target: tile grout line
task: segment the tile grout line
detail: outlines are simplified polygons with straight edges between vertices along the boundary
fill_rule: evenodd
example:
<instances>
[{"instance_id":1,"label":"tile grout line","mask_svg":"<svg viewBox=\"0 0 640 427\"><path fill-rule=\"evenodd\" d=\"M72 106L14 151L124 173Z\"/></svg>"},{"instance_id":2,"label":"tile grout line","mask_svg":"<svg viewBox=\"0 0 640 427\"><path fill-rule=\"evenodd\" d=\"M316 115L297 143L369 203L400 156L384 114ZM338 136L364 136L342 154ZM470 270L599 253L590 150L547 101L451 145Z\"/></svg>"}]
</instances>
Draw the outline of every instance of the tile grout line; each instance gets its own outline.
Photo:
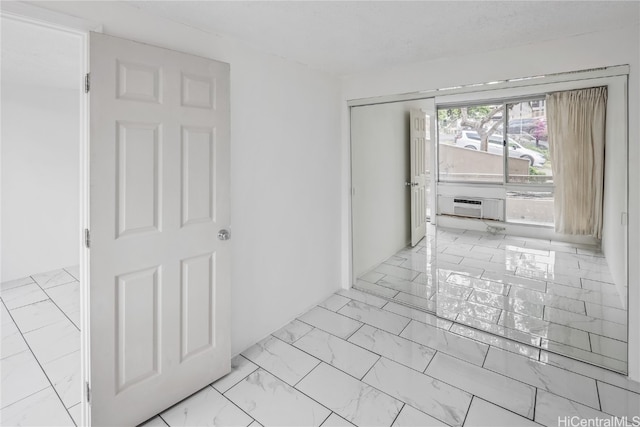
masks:
<instances>
[{"instance_id":1,"label":"tile grout line","mask_svg":"<svg viewBox=\"0 0 640 427\"><path fill-rule=\"evenodd\" d=\"M426 372L433 361L438 353L442 351L436 350L431 358L428 362L425 368L422 372L423 374L428 375Z\"/></svg>"},{"instance_id":2,"label":"tile grout line","mask_svg":"<svg viewBox=\"0 0 640 427\"><path fill-rule=\"evenodd\" d=\"M157 414L157 415L161 420L167 427L171 427L162 416L161 414Z\"/></svg>"},{"instance_id":3,"label":"tile grout line","mask_svg":"<svg viewBox=\"0 0 640 427\"><path fill-rule=\"evenodd\" d=\"M484 365L486 364L486 362L489 352L493 346L492 345L488 345L488 347L483 359L483 361L480 367L486 369Z\"/></svg>"},{"instance_id":4,"label":"tile grout line","mask_svg":"<svg viewBox=\"0 0 640 427\"><path fill-rule=\"evenodd\" d=\"M223 392L220 391L216 389L216 391L220 392L224 396L229 390L237 385L259 369L261 368L260 366L252 362L248 359L245 359L256 366L256 368L254 369L246 375L241 378L241 379L234 383ZM214 389L216 388L212 385L217 381L219 380L217 380L210 384Z\"/></svg>"},{"instance_id":5,"label":"tile grout line","mask_svg":"<svg viewBox=\"0 0 640 427\"><path fill-rule=\"evenodd\" d=\"M380 355L378 355L378 358L365 373L359 380L360 381L364 383L363 379L368 375L370 371L374 368L376 364L382 360L384 356ZM399 362L393 362L400 364Z\"/></svg>"},{"instance_id":6,"label":"tile grout line","mask_svg":"<svg viewBox=\"0 0 640 427\"><path fill-rule=\"evenodd\" d=\"M406 403L399 399L363 381L358 379L347 373L323 361L311 370L313 371L319 367L322 363L341 372L361 383L362 386L369 387L374 390L394 400L399 402ZM308 395L296 387L294 387L297 391L308 397L322 406L328 409L333 412L332 410ZM382 357L373 365L377 364ZM420 371L414 371L418 373ZM310 372L306 375L308 375L312 372ZM299 384L300 380L299 382L296 384Z\"/></svg>"},{"instance_id":7,"label":"tile grout line","mask_svg":"<svg viewBox=\"0 0 640 427\"><path fill-rule=\"evenodd\" d=\"M390 425L391 426L393 426L396 421L402 412L404 408L407 404L407 403L401 401L403 404L398 412L392 421Z\"/></svg>"},{"instance_id":8,"label":"tile grout line","mask_svg":"<svg viewBox=\"0 0 640 427\"><path fill-rule=\"evenodd\" d=\"M310 396L295 386L288 383L270 371L263 367L258 365L260 369L274 377L289 387L290 387L302 395L326 409L331 413L335 412L325 405ZM311 369L307 374L296 383L296 385L298 384L312 372L314 371L324 362L320 360L318 364ZM228 391L232 389L226 390Z\"/></svg>"},{"instance_id":9,"label":"tile grout line","mask_svg":"<svg viewBox=\"0 0 640 427\"><path fill-rule=\"evenodd\" d=\"M468 393L472 396L466 409L464 418L461 424L461 426L464 426L468 415L470 411L471 406L473 402L473 400L477 398L477 396L471 393Z\"/></svg>"},{"instance_id":10,"label":"tile grout line","mask_svg":"<svg viewBox=\"0 0 640 427\"><path fill-rule=\"evenodd\" d=\"M46 298L42 300L34 301L27 303L23 305L13 307L10 309L6 305L7 302L5 298L5 294L12 291L17 290L30 285L37 285L38 289L42 290L40 286L35 282L30 282L7 290L0 293L0 299L5 302L6 310L13 310L19 309L45 301L51 298L45 293Z\"/></svg>"},{"instance_id":11,"label":"tile grout line","mask_svg":"<svg viewBox=\"0 0 640 427\"><path fill-rule=\"evenodd\" d=\"M409 319L409 323L408 321L407 323L398 334L393 334L391 335L395 335L401 338L405 338L401 336L402 334L407 328L413 319ZM380 329L378 328L377 328L375 329Z\"/></svg>"},{"instance_id":12,"label":"tile grout line","mask_svg":"<svg viewBox=\"0 0 640 427\"><path fill-rule=\"evenodd\" d=\"M77 277L66 269L69 267L66 267L62 269L65 271L71 276L76 279L76 281L80 282L80 277Z\"/></svg>"},{"instance_id":13,"label":"tile grout line","mask_svg":"<svg viewBox=\"0 0 640 427\"><path fill-rule=\"evenodd\" d=\"M598 385L598 381L594 379L595 383L596 390L596 394L598 398L598 400L599 410L602 411L602 404L600 395L600 391Z\"/></svg>"},{"instance_id":14,"label":"tile grout line","mask_svg":"<svg viewBox=\"0 0 640 427\"><path fill-rule=\"evenodd\" d=\"M366 376L366 372L361 379L348 372L330 363L325 361L303 349L283 341L283 342L315 359L319 361L320 363L316 364L313 368L298 381L292 386L294 387L298 384L307 376L321 363L324 363L333 368L359 381ZM325 331L324 332L335 338L343 341L346 343L353 345L371 353L378 356L378 360L374 362L367 372L372 368L382 356L370 350L360 346L352 342L331 334ZM270 373L264 366L258 365L261 368L265 370ZM273 375L277 377L274 373ZM317 328L316 329L323 331Z\"/></svg>"},{"instance_id":15,"label":"tile grout line","mask_svg":"<svg viewBox=\"0 0 640 427\"><path fill-rule=\"evenodd\" d=\"M6 281L1 283L0 285L3 284L14 281L17 281L27 279L27 278L31 280L31 282L22 283L22 284L13 287L5 290L0 287L0 297L3 292L10 291L10 290L17 289L30 284L36 283L32 276L25 276L27 277Z\"/></svg>"},{"instance_id":16,"label":"tile grout line","mask_svg":"<svg viewBox=\"0 0 640 427\"><path fill-rule=\"evenodd\" d=\"M361 329L366 325L374 327L364 322L360 322L363 324L361 325L347 337L346 338L336 337L345 340L343 341L349 342L349 339L354 335ZM332 335L331 333L330 335Z\"/></svg>"},{"instance_id":17,"label":"tile grout line","mask_svg":"<svg viewBox=\"0 0 640 427\"><path fill-rule=\"evenodd\" d=\"M570 398L559 394L557 392L542 388L536 385L531 384L519 379L513 377L505 373L502 373L486 367L482 368L489 371L506 377L524 384L534 388L539 388L547 392L564 398L570 401L578 403L587 407L594 408L588 404ZM556 367L554 368L562 369L572 374L576 375L592 380L596 382L596 390L597 388L597 380L593 378L587 376L563 369L554 365L549 365L543 362L538 362L546 365ZM514 353L510 353L516 356L519 356Z\"/></svg>"},{"instance_id":18,"label":"tile grout line","mask_svg":"<svg viewBox=\"0 0 640 427\"><path fill-rule=\"evenodd\" d=\"M79 332L81 332L79 327L72 321L65 311L61 309L58 305L51 297L45 289L38 283L38 285L41 289L47 296L56 307L73 325ZM66 285L76 282L74 281L75 282L70 282L56 286L55 287ZM80 282L78 281L79 286L80 286Z\"/></svg>"},{"instance_id":19,"label":"tile grout line","mask_svg":"<svg viewBox=\"0 0 640 427\"><path fill-rule=\"evenodd\" d=\"M60 403L73 423L77 426L76 422L71 415L68 409L62 400L57 390L53 384L49 376L44 369L41 362L38 359L27 341L24 337L24 335L13 318L13 317L9 311L6 307L3 300L2 303L7 311L8 315L10 316L16 327L20 333L29 351L35 360L42 372L45 377L49 383L53 391L56 395ZM46 388L37 391L24 398L29 397L41 391L46 389ZM25 398L18 400L20 401Z\"/></svg>"},{"instance_id":20,"label":"tile grout line","mask_svg":"<svg viewBox=\"0 0 640 427\"><path fill-rule=\"evenodd\" d=\"M371 388L391 398L400 402L406 403L371 385L337 367L319 359L319 363L306 374L292 387L315 402L326 408L324 405L302 391L296 386L301 382L322 364L324 364L338 371L359 382L363 385ZM290 386L288 383L264 367L258 365L259 368L272 375L284 383ZM373 353L379 356L378 360L372 365L362 378L364 378L368 373L381 359L386 357ZM317 359L316 357L299 348L297 348L314 358ZM407 368L412 370L419 374L421 372L409 367L408 367ZM447 383L446 384L455 388L459 388ZM430 378L434 378L425 374L424 375ZM394 361L396 363L405 366L398 362ZM343 340L341 337L335 337ZM346 341L352 344L357 345L348 341ZM327 408L332 412L331 408ZM369 351L368 349L364 349Z\"/></svg>"},{"instance_id":21,"label":"tile grout line","mask_svg":"<svg viewBox=\"0 0 640 427\"><path fill-rule=\"evenodd\" d=\"M340 339L369 352L378 356L381 358L383 357L394 361L394 362L413 370L419 373L425 373L403 363L393 359L375 351L365 347L357 343L351 341L345 340L339 337L333 336L336 338ZM392 335L408 342L412 344L418 345L427 349L434 351L434 355L438 350L423 344L416 342L404 337L397 335L391 333L367 324L366 326L368 326L376 330ZM373 364L377 363L377 361ZM334 367L336 366L330 365Z\"/></svg>"},{"instance_id":22,"label":"tile grout line","mask_svg":"<svg viewBox=\"0 0 640 427\"><path fill-rule=\"evenodd\" d=\"M298 321L300 321L299 322L309 326L312 328L295 339L291 342L286 341L280 338L275 335L274 334L285 328L288 324L269 335L281 340L291 345L298 341L307 335L314 329L319 329L300 320L297 318L293 319ZM242 353L238 354L242 356Z\"/></svg>"},{"instance_id":23,"label":"tile grout line","mask_svg":"<svg viewBox=\"0 0 640 427\"><path fill-rule=\"evenodd\" d=\"M512 409L510 409L501 405L500 403L496 402L490 400L476 395L472 395L474 399L481 400L487 402L504 410L523 418L527 420L535 421L527 416L520 413L516 412ZM536 387L532 387L534 390L534 394L538 392ZM535 424L542 425L538 423L537 423Z\"/></svg>"},{"instance_id":24,"label":"tile grout line","mask_svg":"<svg viewBox=\"0 0 640 427\"><path fill-rule=\"evenodd\" d=\"M318 425L321 427L322 427L326 421L330 418L333 413L334 415L334 411L330 410L330 412L328 416ZM328 407L327 409L329 409Z\"/></svg>"},{"instance_id":25,"label":"tile grout line","mask_svg":"<svg viewBox=\"0 0 640 427\"><path fill-rule=\"evenodd\" d=\"M494 374L507 378L511 380L519 383L531 388L535 389L536 387L517 379L510 377L507 375L497 372L488 369L465 361L461 359L455 358L463 362L468 363L477 368L482 369ZM432 379L468 394L472 396L476 396L473 393L453 384L430 375L426 373L422 374L431 379ZM508 411L513 412L511 409L505 408L494 402L490 402L498 406L499 406ZM386 393L372 386L372 387L386 394ZM386 359L398 363L390 359L384 358ZM399 398L395 400L400 400ZM427 412L421 411L425 413ZM435 353L434 356L435 359Z\"/></svg>"},{"instance_id":26,"label":"tile grout line","mask_svg":"<svg viewBox=\"0 0 640 427\"><path fill-rule=\"evenodd\" d=\"M223 397L222 398L226 400L237 408L244 414L246 415L252 420L250 424L257 421L255 418L245 411L229 398L222 393L219 394ZM209 384L209 388L210 387L214 390L219 393L213 386L212 384Z\"/></svg>"},{"instance_id":27,"label":"tile grout line","mask_svg":"<svg viewBox=\"0 0 640 427\"><path fill-rule=\"evenodd\" d=\"M567 326L559 323L547 321L547 320L537 318L513 312L505 312L506 313L511 313L509 314L525 317L529 317L535 320L543 321L547 323L553 324L565 327L589 334L592 334L602 336L602 335L586 330L576 328ZM583 349L579 347L571 346L573 345L564 344L564 345L591 353L595 355L603 356L608 358L612 358L605 355L601 355L592 351ZM458 323L464 326L470 327L474 329L478 329L483 332L492 333L481 328L478 328L468 324L454 320L454 323ZM507 329L512 330L517 332L521 332L530 334L535 335L530 332L519 330L521 329L514 329L504 325L497 324ZM498 334L499 337L511 340L518 343L526 344L508 337L504 335ZM473 316L473 319L476 319L482 322L489 322L485 319L479 319ZM603 337L618 341L624 343L624 341L619 340L605 336ZM572 357L562 353L557 353L570 358ZM605 367L603 369L612 370L611 368ZM557 340L548 340L559 343ZM546 337L541 337L547 339Z\"/></svg>"}]
</instances>

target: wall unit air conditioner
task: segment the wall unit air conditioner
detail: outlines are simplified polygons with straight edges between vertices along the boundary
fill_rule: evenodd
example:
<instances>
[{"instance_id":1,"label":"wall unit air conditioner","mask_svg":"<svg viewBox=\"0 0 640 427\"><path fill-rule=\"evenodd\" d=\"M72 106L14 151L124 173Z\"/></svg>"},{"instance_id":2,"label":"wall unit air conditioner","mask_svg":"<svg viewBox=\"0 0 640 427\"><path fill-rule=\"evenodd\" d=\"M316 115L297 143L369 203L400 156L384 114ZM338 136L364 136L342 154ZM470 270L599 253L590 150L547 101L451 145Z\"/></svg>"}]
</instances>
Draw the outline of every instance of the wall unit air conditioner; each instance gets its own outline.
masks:
<instances>
[{"instance_id":1,"label":"wall unit air conditioner","mask_svg":"<svg viewBox=\"0 0 640 427\"><path fill-rule=\"evenodd\" d=\"M440 195L438 198L438 215L448 215L472 218L498 220L503 221L503 212L504 200L500 199L490 198Z\"/></svg>"},{"instance_id":2,"label":"wall unit air conditioner","mask_svg":"<svg viewBox=\"0 0 640 427\"><path fill-rule=\"evenodd\" d=\"M483 218L483 200L479 199L454 198L453 203L453 211L454 215L477 218Z\"/></svg>"}]
</instances>

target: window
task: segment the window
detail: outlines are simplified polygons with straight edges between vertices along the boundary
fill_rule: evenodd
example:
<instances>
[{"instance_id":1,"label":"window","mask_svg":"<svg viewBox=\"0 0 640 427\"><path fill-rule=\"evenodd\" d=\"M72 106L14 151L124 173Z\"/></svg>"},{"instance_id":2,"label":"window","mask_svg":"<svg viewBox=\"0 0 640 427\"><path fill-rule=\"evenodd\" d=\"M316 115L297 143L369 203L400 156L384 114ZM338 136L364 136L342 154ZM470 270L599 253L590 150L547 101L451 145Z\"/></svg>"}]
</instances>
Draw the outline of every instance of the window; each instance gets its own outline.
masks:
<instances>
[{"instance_id":1,"label":"window","mask_svg":"<svg viewBox=\"0 0 640 427\"><path fill-rule=\"evenodd\" d=\"M506 199L506 222L512 222L550 226L554 226L554 204L553 191L530 191L524 190L522 191L508 191Z\"/></svg>"},{"instance_id":2,"label":"window","mask_svg":"<svg viewBox=\"0 0 640 427\"><path fill-rule=\"evenodd\" d=\"M456 183L488 183L504 185L507 192L505 203L506 221L549 226L553 226L553 175L548 143L545 101L542 96L537 98L511 102L448 107L438 109L438 144L439 181Z\"/></svg>"},{"instance_id":3,"label":"window","mask_svg":"<svg viewBox=\"0 0 640 427\"><path fill-rule=\"evenodd\" d=\"M509 163L507 181L513 183L524 183L546 185L553 185L553 180L548 141L546 116L544 106L544 100L529 101L507 104L508 114L508 128L507 135L510 142L508 159Z\"/></svg>"},{"instance_id":4,"label":"window","mask_svg":"<svg viewBox=\"0 0 640 427\"><path fill-rule=\"evenodd\" d=\"M438 110L439 149L438 153L439 171L439 180L453 182L481 182L502 183L504 172L503 148L501 136L502 132L502 112L505 105L475 105L442 109Z\"/></svg>"}]
</instances>

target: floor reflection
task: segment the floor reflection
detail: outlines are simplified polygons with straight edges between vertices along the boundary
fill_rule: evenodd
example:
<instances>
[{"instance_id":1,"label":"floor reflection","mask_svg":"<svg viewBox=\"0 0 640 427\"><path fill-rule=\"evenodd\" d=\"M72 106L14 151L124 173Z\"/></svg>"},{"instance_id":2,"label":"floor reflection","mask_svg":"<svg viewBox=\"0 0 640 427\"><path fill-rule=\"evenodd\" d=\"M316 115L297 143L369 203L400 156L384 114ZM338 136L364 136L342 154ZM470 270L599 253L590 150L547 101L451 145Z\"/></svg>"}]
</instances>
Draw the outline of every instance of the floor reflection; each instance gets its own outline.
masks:
<instances>
[{"instance_id":1,"label":"floor reflection","mask_svg":"<svg viewBox=\"0 0 640 427\"><path fill-rule=\"evenodd\" d=\"M627 330L626 289L619 290L614 284L606 261L601 252L593 247L505 235L430 227L425 238L415 247L403 249L357 280L355 287L419 309L435 313L440 317L454 322L450 328L452 332L498 346L506 350L530 356L539 354L539 347L623 373L627 372Z\"/></svg>"}]
</instances>

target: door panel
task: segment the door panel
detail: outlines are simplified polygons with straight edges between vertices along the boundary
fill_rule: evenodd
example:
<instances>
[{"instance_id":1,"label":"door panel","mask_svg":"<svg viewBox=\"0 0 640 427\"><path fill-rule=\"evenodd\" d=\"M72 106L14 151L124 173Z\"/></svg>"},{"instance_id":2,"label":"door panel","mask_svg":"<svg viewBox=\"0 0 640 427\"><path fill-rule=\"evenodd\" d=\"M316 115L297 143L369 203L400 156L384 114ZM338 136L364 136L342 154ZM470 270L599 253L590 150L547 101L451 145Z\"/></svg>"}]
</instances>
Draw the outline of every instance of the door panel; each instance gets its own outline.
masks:
<instances>
[{"instance_id":1,"label":"door panel","mask_svg":"<svg viewBox=\"0 0 640 427\"><path fill-rule=\"evenodd\" d=\"M160 230L160 196L162 192L160 185L160 177L162 172L160 135L161 131L159 123L138 123L117 121L117 162L116 169L117 183L118 237L144 232Z\"/></svg>"},{"instance_id":2,"label":"door panel","mask_svg":"<svg viewBox=\"0 0 640 427\"><path fill-rule=\"evenodd\" d=\"M414 246L426 235L426 206L427 202L426 187L427 181L426 176L428 167L426 158L427 122L428 118L423 110L413 109L410 112L410 154L411 158L410 165L411 187L411 245Z\"/></svg>"},{"instance_id":3,"label":"door panel","mask_svg":"<svg viewBox=\"0 0 640 427\"><path fill-rule=\"evenodd\" d=\"M182 127L182 226L199 222L215 221L214 215L215 209L215 162L216 158L214 129L208 128Z\"/></svg>"},{"instance_id":4,"label":"door panel","mask_svg":"<svg viewBox=\"0 0 640 427\"><path fill-rule=\"evenodd\" d=\"M136 425L226 374L230 369L229 307L230 301L230 242L218 240L217 231L229 226L229 67L224 63L104 35L92 33L90 37L90 213L91 235L90 264L90 382L92 394L90 414L92 425Z\"/></svg>"},{"instance_id":5,"label":"door panel","mask_svg":"<svg viewBox=\"0 0 640 427\"><path fill-rule=\"evenodd\" d=\"M159 357L158 340L158 331L160 312L158 294L160 274L160 268L156 266L145 270L117 276L116 303L117 314L116 345L117 360L116 365L116 374L118 381L117 389L120 393L151 376L158 374L158 361Z\"/></svg>"},{"instance_id":6,"label":"door panel","mask_svg":"<svg viewBox=\"0 0 640 427\"><path fill-rule=\"evenodd\" d=\"M410 158L411 194L411 243L413 247L426 235L426 224L431 215L431 209L434 204L435 194L433 190L432 173L434 161L432 154L434 148L433 143L435 139L435 102L431 99L426 101L431 105L424 109L411 109L410 114Z\"/></svg>"},{"instance_id":7,"label":"door panel","mask_svg":"<svg viewBox=\"0 0 640 427\"><path fill-rule=\"evenodd\" d=\"M215 300L215 253L210 253L181 261L181 299L182 303L181 310L181 359L185 360L194 355L215 346L214 340L215 322L215 317L212 317Z\"/></svg>"}]
</instances>

